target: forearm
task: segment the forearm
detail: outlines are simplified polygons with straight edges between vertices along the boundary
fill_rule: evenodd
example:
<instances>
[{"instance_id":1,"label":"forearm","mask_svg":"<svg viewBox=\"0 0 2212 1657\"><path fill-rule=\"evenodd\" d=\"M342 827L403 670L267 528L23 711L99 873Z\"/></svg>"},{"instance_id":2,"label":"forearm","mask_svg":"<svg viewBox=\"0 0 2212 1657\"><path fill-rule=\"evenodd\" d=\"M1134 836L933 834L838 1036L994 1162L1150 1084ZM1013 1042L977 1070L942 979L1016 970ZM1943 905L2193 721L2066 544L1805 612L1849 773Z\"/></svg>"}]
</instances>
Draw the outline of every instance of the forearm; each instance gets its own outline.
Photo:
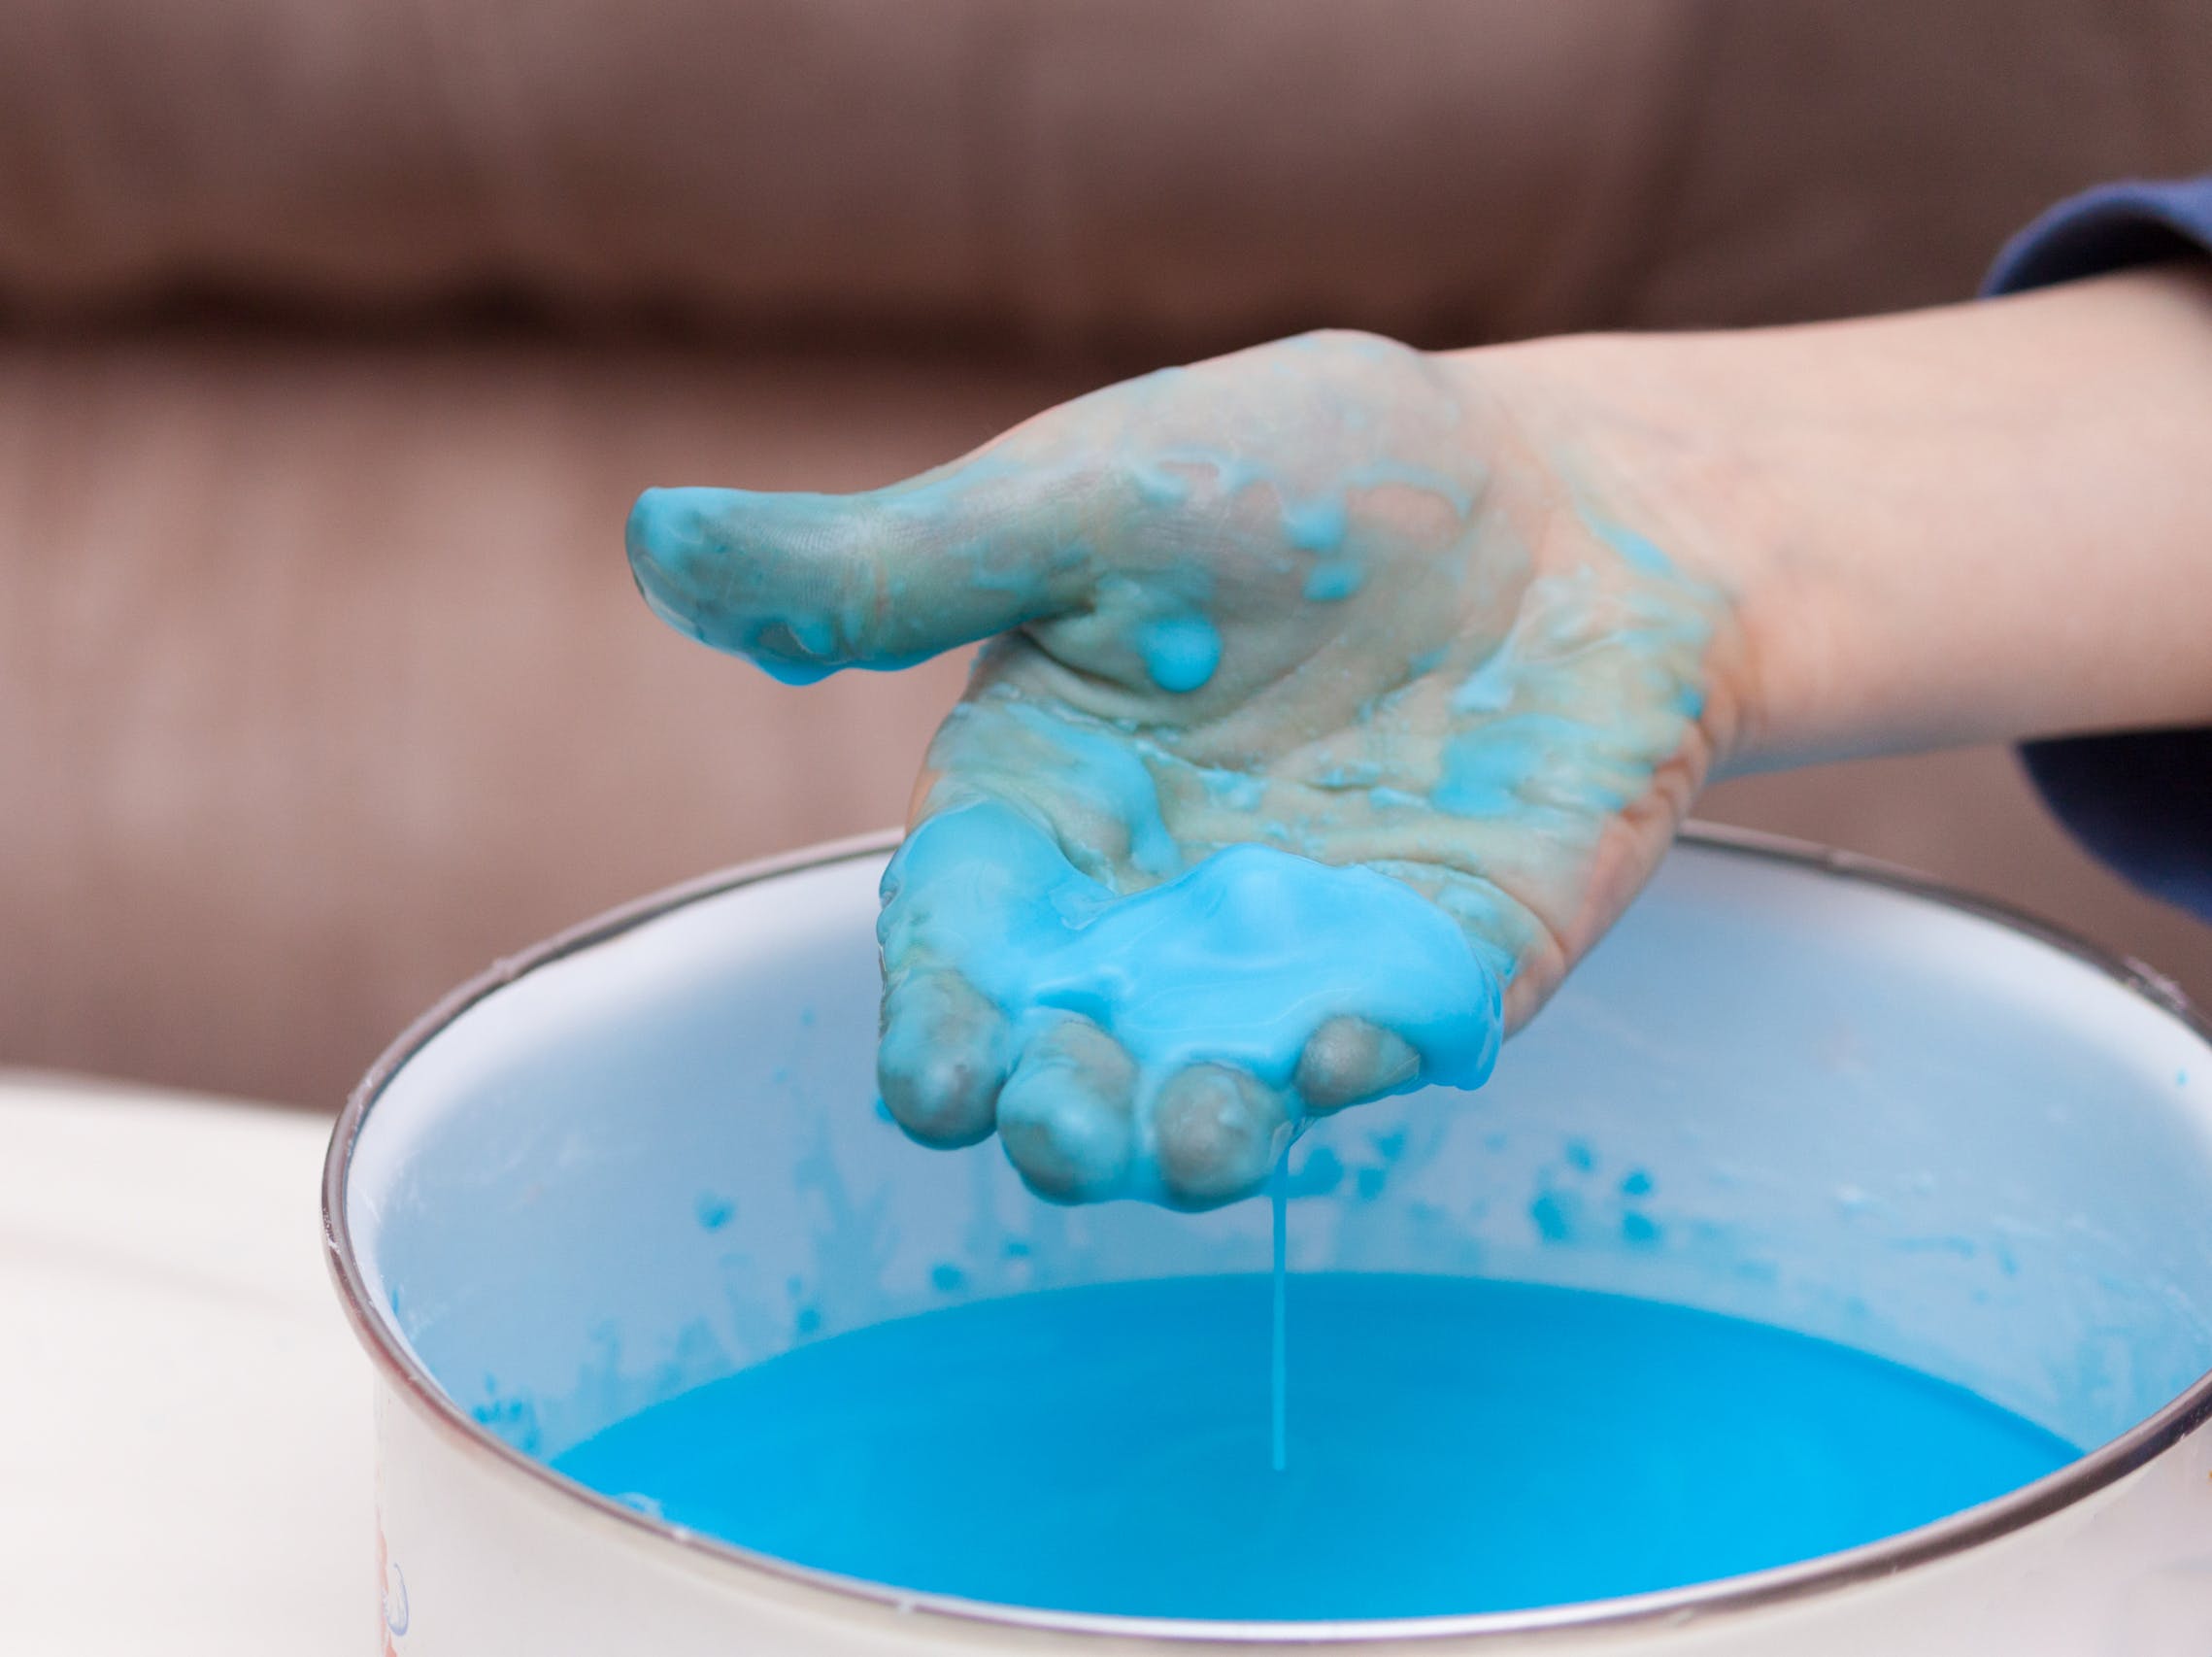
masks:
<instances>
[{"instance_id":1,"label":"forearm","mask_svg":"<svg viewBox=\"0 0 2212 1657\"><path fill-rule=\"evenodd\" d=\"M1743 636L1721 763L1738 771L1835 757L2097 728L2212 723L2212 273L2174 265L2071 285L2015 298L1840 323L1720 334L1586 337L1475 352L1460 359L1525 386L1530 441L1560 451L1565 470L1596 465L1628 484L1662 546L1734 594Z\"/></svg>"}]
</instances>

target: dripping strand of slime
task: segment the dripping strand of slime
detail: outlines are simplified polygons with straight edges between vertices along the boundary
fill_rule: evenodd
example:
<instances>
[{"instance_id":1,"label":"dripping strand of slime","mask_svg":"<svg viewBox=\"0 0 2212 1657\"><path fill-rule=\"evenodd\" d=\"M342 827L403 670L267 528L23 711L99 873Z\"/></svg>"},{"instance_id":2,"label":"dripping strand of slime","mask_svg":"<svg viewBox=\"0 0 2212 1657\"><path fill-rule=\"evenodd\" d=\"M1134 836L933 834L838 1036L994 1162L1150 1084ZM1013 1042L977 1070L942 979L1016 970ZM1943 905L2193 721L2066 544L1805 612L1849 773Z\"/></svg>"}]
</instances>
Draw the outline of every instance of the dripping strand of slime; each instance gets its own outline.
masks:
<instances>
[{"instance_id":1,"label":"dripping strand of slime","mask_svg":"<svg viewBox=\"0 0 2212 1657\"><path fill-rule=\"evenodd\" d=\"M1271 1403L1271 1467L1277 1474L1286 1471L1287 1462L1287 1151L1275 1164L1271 1184L1273 1264L1272 1276Z\"/></svg>"}]
</instances>

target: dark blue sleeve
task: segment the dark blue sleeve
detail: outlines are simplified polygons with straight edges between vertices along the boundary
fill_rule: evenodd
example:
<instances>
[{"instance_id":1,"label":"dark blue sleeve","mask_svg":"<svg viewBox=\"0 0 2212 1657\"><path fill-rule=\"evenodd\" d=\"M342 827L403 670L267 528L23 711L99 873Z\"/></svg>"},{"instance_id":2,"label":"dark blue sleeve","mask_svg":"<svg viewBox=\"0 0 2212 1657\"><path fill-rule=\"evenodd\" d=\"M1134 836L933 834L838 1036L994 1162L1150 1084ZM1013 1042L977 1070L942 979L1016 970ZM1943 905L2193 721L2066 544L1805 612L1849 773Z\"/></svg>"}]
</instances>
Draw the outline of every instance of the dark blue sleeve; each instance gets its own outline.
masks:
<instances>
[{"instance_id":1,"label":"dark blue sleeve","mask_svg":"<svg viewBox=\"0 0 2212 1657\"><path fill-rule=\"evenodd\" d=\"M2212 921L2212 729L2176 729L2065 738L2028 744L2023 751L2028 771L2050 807L2084 845L2141 888ZM2126 183L2099 187L2053 208L2006 245L1985 284L1985 294L2013 292L2170 258L2212 254L2212 178L2165 183ZM2212 648L2212 548L2206 549L2206 648Z\"/></svg>"}]
</instances>

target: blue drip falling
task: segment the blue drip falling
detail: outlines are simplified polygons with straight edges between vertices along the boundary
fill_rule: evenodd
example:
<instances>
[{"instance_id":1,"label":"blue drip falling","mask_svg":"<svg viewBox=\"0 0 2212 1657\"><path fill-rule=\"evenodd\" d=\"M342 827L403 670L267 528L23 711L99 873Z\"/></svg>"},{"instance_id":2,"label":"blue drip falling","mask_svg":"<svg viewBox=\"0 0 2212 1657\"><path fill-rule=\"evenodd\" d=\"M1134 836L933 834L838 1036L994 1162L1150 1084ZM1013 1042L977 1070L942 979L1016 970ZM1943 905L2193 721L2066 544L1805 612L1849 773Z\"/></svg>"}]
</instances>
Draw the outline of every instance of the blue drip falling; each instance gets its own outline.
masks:
<instances>
[{"instance_id":1,"label":"blue drip falling","mask_svg":"<svg viewBox=\"0 0 2212 1657\"><path fill-rule=\"evenodd\" d=\"M1271 1433L1271 1464L1274 1471L1282 1474L1287 1469L1287 1152L1277 1160L1271 1179L1272 1234Z\"/></svg>"}]
</instances>

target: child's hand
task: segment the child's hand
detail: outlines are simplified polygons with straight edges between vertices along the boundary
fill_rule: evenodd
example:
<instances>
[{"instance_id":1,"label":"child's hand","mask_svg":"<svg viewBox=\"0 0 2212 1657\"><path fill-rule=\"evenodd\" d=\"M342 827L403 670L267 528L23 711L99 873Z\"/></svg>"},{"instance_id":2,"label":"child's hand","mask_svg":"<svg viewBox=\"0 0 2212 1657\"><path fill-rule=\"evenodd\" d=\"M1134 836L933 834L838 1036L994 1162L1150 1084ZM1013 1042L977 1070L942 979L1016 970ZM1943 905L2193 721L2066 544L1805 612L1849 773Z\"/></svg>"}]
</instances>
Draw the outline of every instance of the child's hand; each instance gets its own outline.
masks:
<instances>
[{"instance_id":1,"label":"child's hand","mask_svg":"<svg viewBox=\"0 0 2212 1657\"><path fill-rule=\"evenodd\" d=\"M996 1130L1022 1175L1045 1196L1077 1200L1135 1194L1203 1207L1252 1191L1302 1118L1434 1080L1472 1087L1486 1076L1503 1029L1524 1021L1646 879L1711 762L1736 640L1731 601L1614 481L1532 445L1524 395L1479 368L1363 335L1313 335L1113 387L1037 417L957 463L878 491L842 497L697 489L648 491L631 515L627 547L647 600L678 628L798 682L850 666L891 668L995 634L921 775L909 838L885 881L882 1097L908 1133L932 1145L969 1144Z\"/></svg>"}]
</instances>

